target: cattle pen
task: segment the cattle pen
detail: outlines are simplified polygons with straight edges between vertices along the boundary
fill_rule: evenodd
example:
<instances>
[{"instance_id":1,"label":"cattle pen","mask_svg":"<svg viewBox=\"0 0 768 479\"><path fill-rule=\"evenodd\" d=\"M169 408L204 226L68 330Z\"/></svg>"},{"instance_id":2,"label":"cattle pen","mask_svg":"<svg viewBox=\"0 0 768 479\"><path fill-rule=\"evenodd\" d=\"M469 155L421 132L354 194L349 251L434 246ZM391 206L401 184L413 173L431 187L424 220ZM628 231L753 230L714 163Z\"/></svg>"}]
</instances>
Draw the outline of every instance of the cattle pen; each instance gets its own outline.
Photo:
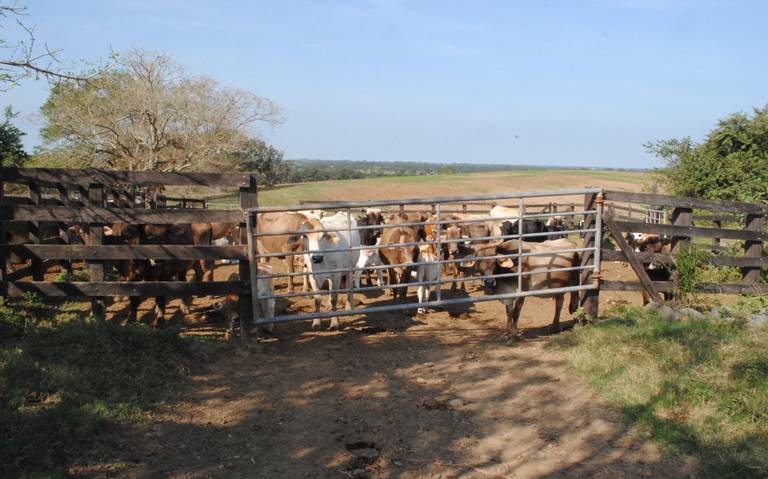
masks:
<instances>
[{"instance_id":1,"label":"cattle pen","mask_svg":"<svg viewBox=\"0 0 768 479\"><path fill-rule=\"evenodd\" d=\"M96 317L105 317L104 299L109 297L206 296L237 296L241 336L249 337L251 319L257 324L363 315L386 311L438 308L474 302L572 294L587 317L597 317L600 291L642 291L658 302L661 294L676 292L676 280L654 281L647 275L647 265L653 262L671 265L687 245L704 238L714 266L739 268L740 282L697 284L697 290L707 293L751 294L768 292L762 279L767 263L763 250L766 208L762 205L609 190L597 187L537 192L509 192L505 194L312 203L280 207L259 207L255 174L246 173L129 172L93 169L1 168L0 173L0 291L4 298L16 298L31 292L48 298L89 299ZM285 229L276 233L261 229L260 214L309 214L308 210L319 210L318 222L336 216L342 220L343 227L324 226L322 231L352 238L399 228L414 228L415 238L382 245L374 242L348 243L342 251L359 258L364 252L409 248L410 260L363 267L348 262L334 269L314 267L303 238L314 228ZM116 224L157 225L232 223L241 226L240 244L105 244L105 228ZM158 261L201 261L230 260L238 262L239 278L227 281L119 281L109 276L110 264L119 261ZM150 189L174 186L231 188L239 191L239 206L229 210L211 210L204 199L167 197L153 208L136 198ZM635 252L624 240L627 233L657 234L669 239L672 248L667 254ZM347 298L347 309L313 310L291 304L294 298L339 295ZM320 270L337 278L330 288L285 292L285 282L292 286L294 278L310 280ZM524 258L553 257L573 254L579 259L573 264L530 271L523 270ZM258 265L274 258L305 258L304 270L260 273ZM48 265L84 262L87 278L56 279L46 274ZM628 263L638 280L622 281L605 277L600 264L608 260ZM574 281L557 287L526 287L527 277L573 272ZM461 273L464 264L486 260L515 264L504 271L479 274ZM518 241L519 250L482 256L466 252L482 244ZM574 243L544 253L522 250L524 243L558 238ZM397 225L386 223L363 224L354 220L366 210L378 210L388 217L402 216ZM272 235L298 246L290 251L266 251L258 245ZM388 284L355 284L365 270L390 275ZM418 249L433 250L436 275L425 273ZM85 244L71 244L63 232L76 225L85 230ZM276 315L264 315L262 300L279 300L283 306ZM496 281L512 282L515 291L487 291L482 287ZM529 230L529 226L547 225L556 219L562 225L556 230ZM419 288L417 301L391 292ZM265 281L275 281L275 291L264 293L258 286ZM27 261L27 265L12 271L7 266L11 259ZM490 215L488 208L497 206L513 212L506 215ZM373 297L377 300L357 308L355 297ZM456 291L455 284L481 284L479 288ZM341 254L338 249L314 249L315 253ZM168 208L167 201L175 201L179 207Z\"/></svg>"}]
</instances>

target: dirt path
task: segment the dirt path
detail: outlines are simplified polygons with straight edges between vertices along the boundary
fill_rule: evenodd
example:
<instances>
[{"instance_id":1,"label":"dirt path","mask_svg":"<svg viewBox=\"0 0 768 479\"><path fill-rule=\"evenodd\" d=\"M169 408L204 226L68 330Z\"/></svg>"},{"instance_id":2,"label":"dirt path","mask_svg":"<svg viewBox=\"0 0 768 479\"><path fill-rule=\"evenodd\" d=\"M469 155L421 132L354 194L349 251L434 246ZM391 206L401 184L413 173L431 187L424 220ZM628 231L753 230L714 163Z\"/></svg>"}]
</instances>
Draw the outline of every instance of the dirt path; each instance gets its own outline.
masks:
<instances>
[{"instance_id":1,"label":"dirt path","mask_svg":"<svg viewBox=\"0 0 768 479\"><path fill-rule=\"evenodd\" d=\"M510 346L500 339L504 310L497 301L422 316L395 314L342 319L343 332L310 332L307 324L281 325L277 339L268 340L231 354L193 375L144 425L126 433L110 461L74 468L87 477L197 477L330 478L359 477L384 478L680 477L687 468L661 456L657 448L631 435L616 415L569 372L556 354L545 349L554 302L532 297L523 311L524 340ZM370 296L366 303L382 299Z\"/></svg>"}]
</instances>

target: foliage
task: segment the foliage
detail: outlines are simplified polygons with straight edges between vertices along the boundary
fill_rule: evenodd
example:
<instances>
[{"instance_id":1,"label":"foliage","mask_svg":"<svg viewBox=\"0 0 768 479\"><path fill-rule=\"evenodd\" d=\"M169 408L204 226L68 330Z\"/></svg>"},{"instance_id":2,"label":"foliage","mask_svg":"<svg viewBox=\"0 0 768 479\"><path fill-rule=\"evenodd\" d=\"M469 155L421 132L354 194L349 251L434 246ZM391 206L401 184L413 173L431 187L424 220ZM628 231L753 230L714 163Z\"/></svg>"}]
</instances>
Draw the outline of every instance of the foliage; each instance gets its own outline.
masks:
<instances>
[{"instance_id":1,"label":"foliage","mask_svg":"<svg viewBox=\"0 0 768 479\"><path fill-rule=\"evenodd\" d=\"M135 422L172 387L173 382L206 356L210 350L197 340L181 337L174 329L156 330L140 325L123 326L109 322L86 321L84 313L66 305L58 310L43 305L37 297L29 295L16 304L0 306L0 430L5 435L0 443L0 477L65 477L67 465L85 454L96 454L119 447L109 434L117 428Z\"/></svg>"},{"instance_id":2,"label":"foliage","mask_svg":"<svg viewBox=\"0 0 768 479\"><path fill-rule=\"evenodd\" d=\"M286 162L283 158L283 153L272 146L268 145L263 140L253 139L246 142L241 151L235 153L236 161L239 169L243 171L256 172L258 175L258 184L262 186L271 187L289 177L292 168L290 163Z\"/></svg>"},{"instance_id":3,"label":"foliage","mask_svg":"<svg viewBox=\"0 0 768 479\"><path fill-rule=\"evenodd\" d=\"M10 106L5 109L5 121L0 124L0 166L9 167L7 166L19 167L29 158L23 147L22 138L25 134L14 125L13 126L12 121L17 115L12 110Z\"/></svg>"},{"instance_id":4,"label":"foliage","mask_svg":"<svg viewBox=\"0 0 768 479\"><path fill-rule=\"evenodd\" d=\"M768 473L768 353L765 347L768 337L768 329L749 330L742 321L709 320L693 321L667 321L637 308L621 307L609 313L611 319L557 337L552 344L600 395L619 408L627 421L671 452L695 455L703 468L699 477L765 477Z\"/></svg>"},{"instance_id":5,"label":"foliage","mask_svg":"<svg viewBox=\"0 0 768 479\"><path fill-rule=\"evenodd\" d=\"M658 171L658 177L669 194L699 197L718 200L730 200L768 203L768 106L761 108L755 108L752 115L741 113L733 114L719 121L717 127L710 132L702 143L696 144L689 138L664 140L643 145L653 154L666 161L668 165Z\"/></svg>"},{"instance_id":6,"label":"foliage","mask_svg":"<svg viewBox=\"0 0 768 479\"><path fill-rule=\"evenodd\" d=\"M41 131L45 147L41 153L60 159L69 159L74 167L91 166L117 169L170 171L235 169L235 153L241 151L253 135L253 127L258 123L274 124L280 120L279 112L272 102L249 92L221 87L211 78L188 76L169 56L134 50L116 57L114 68L98 75L85 83L69 82L55 85L41 110L45 124Z\"/></svg>"},{"instance_id":7,"label":"foliage","mask_svg":"<svg viewBox=\"0 0 768 479\"><path fill-rule=\"evenodd\" d=\"M707 250L695 244L691 243L680 250L678 254L674 259L675 278L681 299L683 299L695 293L698 285L701 281L704 266L710 261L711 253Z\"/></svg>"}]
</instances>

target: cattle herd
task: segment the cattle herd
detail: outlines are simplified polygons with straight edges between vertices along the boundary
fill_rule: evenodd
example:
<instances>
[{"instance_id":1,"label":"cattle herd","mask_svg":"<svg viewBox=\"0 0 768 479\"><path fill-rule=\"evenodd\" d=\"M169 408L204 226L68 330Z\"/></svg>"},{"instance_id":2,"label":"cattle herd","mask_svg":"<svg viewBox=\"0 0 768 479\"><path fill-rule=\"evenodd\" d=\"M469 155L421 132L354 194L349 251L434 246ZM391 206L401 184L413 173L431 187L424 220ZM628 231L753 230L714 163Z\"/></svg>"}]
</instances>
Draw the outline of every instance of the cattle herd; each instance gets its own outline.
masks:
<instances>
[{"instance_id":1,"label":"cattle herd","mask_svg":"<svg viewBox=\"0 0 768 479\"><path fill-rule=\"evenodd\" d=\"M419 211L398 211L387 213L378 208L330 213L319 210L264 212L256 214L256 238L259 324L272 326L269 319L275 317L275 298L291 302L294 297L313 296L315 312L320 312L322 297L329 296L331 312L337 312L340 292L346 299L346 309L354 309L355 294L383 288L395 303L404 303L410 287L416 287L419 313L424 313L436 288L449 283L451 292L465 289L466 281L478 281L487 293L507 296L500 299L506 308L507 334L514 338L517 333L517 323L525 298L513 293L578 286L581 270L594 265L581 265L582 247L575 233L584 233L573 222L575 215L540 214L528 215L521 221L521 212L516 208L496 205L486 214L455 213L431 214ZM114 224L103 228L103 245L225 245L245 241L245 231L236 224L201 223L184 225L144 225ZM185 281L191 271L197 281L213 280L214 261L210 260L133 260L105 261L106 279L120 281ZM669 242L661 236L629 233L626 239L637 252L660 253L669 252ZM87 227L74 225L64 232L68 244L89 244ZM651 260L645 267L652 280L665 282L671 276L666 264ZM558 329L565 292L542 293L537 296L554 298L555 308L552 327ZM160 322L165 317L166 298L156 297L155 315ZM131 297L129 319L135 321L140 298ZM578 291L570 291L569 311L573 313L578 306ZM285 272L278 272L269 264L272 259L283 260ZM332 330L339 327L338 316L326 313ZM294 280L300 276L304 292L296 292ZM181 311L186 314L189 302L183 297ZM321 319L314 318L312 328L321 328ZM235 307L227 309L232 318L238 313ZM9 238L10 242L22 242L23 238ZM278 284L285 286L281 293L276 293Z\"/></svg>"},{"instance_id":2,"label":"cattle herd","mask_svg":"<svg viewBox=\"0 0 768 479\"><path fill-rule=\"evenodd\" d=\"M426 308L420 304L429 302L432 291L443 283L451 283L451 291L465 288L465 281L482 281L482 287L491 295L577 286L581 268L580 245L566 236L576 227L569 218L554 214L542 214L543 219L525 218L521 228L518 208L493 206L488 214L446 213L440 215L401 211L385 214L379 208L370 208L357 212L341 211L325 215L319 210L258 213L256 219L256 241L259 260L265 263L274 257L285 261L285 274L270 273L258 276L260 280L287 277L287 294L268 294L270 299L313 295L315 312L320 312L322 296L330 296L330 311L337 311L339 293L347 295L346 308L353 309L354 293L383 287L394 302L404 302L410 286L417 286L418 313L426 313ZM507 311L507 335L516 337L518 320L525 298L502 299ZM553 327L558 328L565 292L549 294L555 301ZM572 292L568 310L573 313L578 306L578 292ZM303 277L304 293L295 292L293 278ZM330 329L339 328L338 316L331 316ZM313 329L321 327L321 319L313 319ZM367 275L367 286L361 286L363 275ZM375 286L371 279L372 270L376 278ZM269 321L265 314L261 321Z\"/></svg>"}]
</instances>

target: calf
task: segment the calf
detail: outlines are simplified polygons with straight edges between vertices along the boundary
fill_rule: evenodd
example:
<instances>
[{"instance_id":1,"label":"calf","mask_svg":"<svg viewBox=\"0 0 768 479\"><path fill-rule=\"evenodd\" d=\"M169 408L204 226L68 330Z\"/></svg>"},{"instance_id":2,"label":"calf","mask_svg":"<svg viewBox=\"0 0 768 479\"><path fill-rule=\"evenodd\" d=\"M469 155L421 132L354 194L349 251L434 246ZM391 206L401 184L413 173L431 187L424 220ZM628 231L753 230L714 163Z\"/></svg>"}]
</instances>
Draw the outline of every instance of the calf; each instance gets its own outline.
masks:
<instances>
[{"instance_id":1,"label":"calf","mask_svg":"<svg viewBox=\"0 0 768 479\"><path fill-rule=\"evenodd\" d=\"M257 247L260 254L277 254L281 253L285 255L277 258L283 259L288 273L295 273L295 259L301 259L300 255L294 254L300 252L302 244L300 240L301 235L295 234L310 218L300 213L266 212L257 215L257 233L268 233L272 235L257 237ZM293 292L293 276L288 276L288 292ZM262 262L268 262L270 258L262 258ZM316 221L320 220L312 218Z\"/></svg>"},{"instance_id":2,"label":"calf","mask_svg":"<svg viewBox=\"0 0 768 479\"><path fill-rule=\"evenodd\" d=\"M471 268L482 276L515 273L519 261L522 273L533 273L522 276L522 291L542 290L579 285L579 270L556 272L549 272L547 270L577 266L581 263L578 253L571 252L561 253L560 250L574 249L578 246L567 238L539 243L520 242L517 240L509 240L500 244L486 245L475 248L476 256L467 256L462 263L462 267ZM517 322L526 297L499 300L505 305L507 318L507 335L512 339L517 339ZM485 278L482 285L494 294L506 294L518 292L518 277ZM538 295L553 298L555 302L555 312L551 329L560 330L559 321L565 293L555 293ZM571 292L569 311L572 315L578 307L579 292ZM539 256L518 256L519 245L524 253L546 253ZM476 259L480 257L498 256L504 255L509 257L495 259Z\"/></svg>"},{"instance_id":3,"label":"calf","mask_svg":"<svg viewBox=\"0 0 768 479\"><path fill-rule=\"evenodd\" d=\"M671 250L671 245L666 239L661 236L656 234L636 233L627 233L626 238L629 245L638 253L653 253L670 255ZM643 266L651 281L669 281L672 275L668 267L664 262L656 260L651 260L648 262L643 262ZM642 291L643 305L648 304L651 298L645 291ZM664 291L663 296L666 301L672 299L672 294Z\"/></svg>"},{"instance_id":4,"label":"calf","mask_svg":"<svg viewBox=\"0 0 768 479\"><path fill-rule=\"evenodd\" d=\"M416 278L418 283L435 282L440 279L440 271L435 244L422 244L418 246L418 254L416 266ZM434 285L426 284L418 284L417 294L419 303L424 303L429 301L429 297ZM426 309L421 307L416 311L421 314L426 313ZM438 282L436 287L441 288Z\"/></svg>"},{"instance_id":5,"label":"calf","mask_svg":"<svg viewBox=\"0 0 768 479\"><path fill-rule=\"evenodd\" d=\"M274 273L273 269L271 265L259 263L257 266L257 274L264 277L258 279L257 284L260 299L258 305L260 317L266 320L274 318L276 298L264 298L274 294L273 281L271 277ZM231 294L226 297L227 316L230 334L232 332L235 318L239 317L239 296L235 294ZM260 323L268 332L274 332L274 322ZM228 280L231 281L237 281L239 277L238 273L232 273ZM253 333L258 333L258 328L255 327L249 331ZM256 317L253 321L257 321Z\"/></svg>"},{"instance_id":6,"label":"calf","mask_svg":"<svg viewBox=\"0 0 768 479\"><path fill-rule=\"evenodd\" d=\"M370 271L370 267L379 266L384 266L379 254L378 248L361 250L354 275L355 277L355 287L360 289L361 277L364 270L367 274L368 287L372 285ZM383 272L381 268L376 268L377 280L377 286L381 286L384 284L383 279ZM380 238L375 242L377 247L380 243Z\"/></svg>"},{"instance_id":7,"label":"calf","mask_svg":"<svg viewBox=\"0 0 768 479\"><path fill-rule=\"evenodd\" d=\"M398 223L410 223L411 221L406 216L394 215L390 219L390 223L383 229L379 254L383 264L391 266L388 270L389 286L406 285L409 280L418 252L415 244L419 239L419 228L408 226L397 226ZM399 297L404 299L407 295L407 286L391 287L391 294L395 300Z\"/></svg>"}]
</instances>

